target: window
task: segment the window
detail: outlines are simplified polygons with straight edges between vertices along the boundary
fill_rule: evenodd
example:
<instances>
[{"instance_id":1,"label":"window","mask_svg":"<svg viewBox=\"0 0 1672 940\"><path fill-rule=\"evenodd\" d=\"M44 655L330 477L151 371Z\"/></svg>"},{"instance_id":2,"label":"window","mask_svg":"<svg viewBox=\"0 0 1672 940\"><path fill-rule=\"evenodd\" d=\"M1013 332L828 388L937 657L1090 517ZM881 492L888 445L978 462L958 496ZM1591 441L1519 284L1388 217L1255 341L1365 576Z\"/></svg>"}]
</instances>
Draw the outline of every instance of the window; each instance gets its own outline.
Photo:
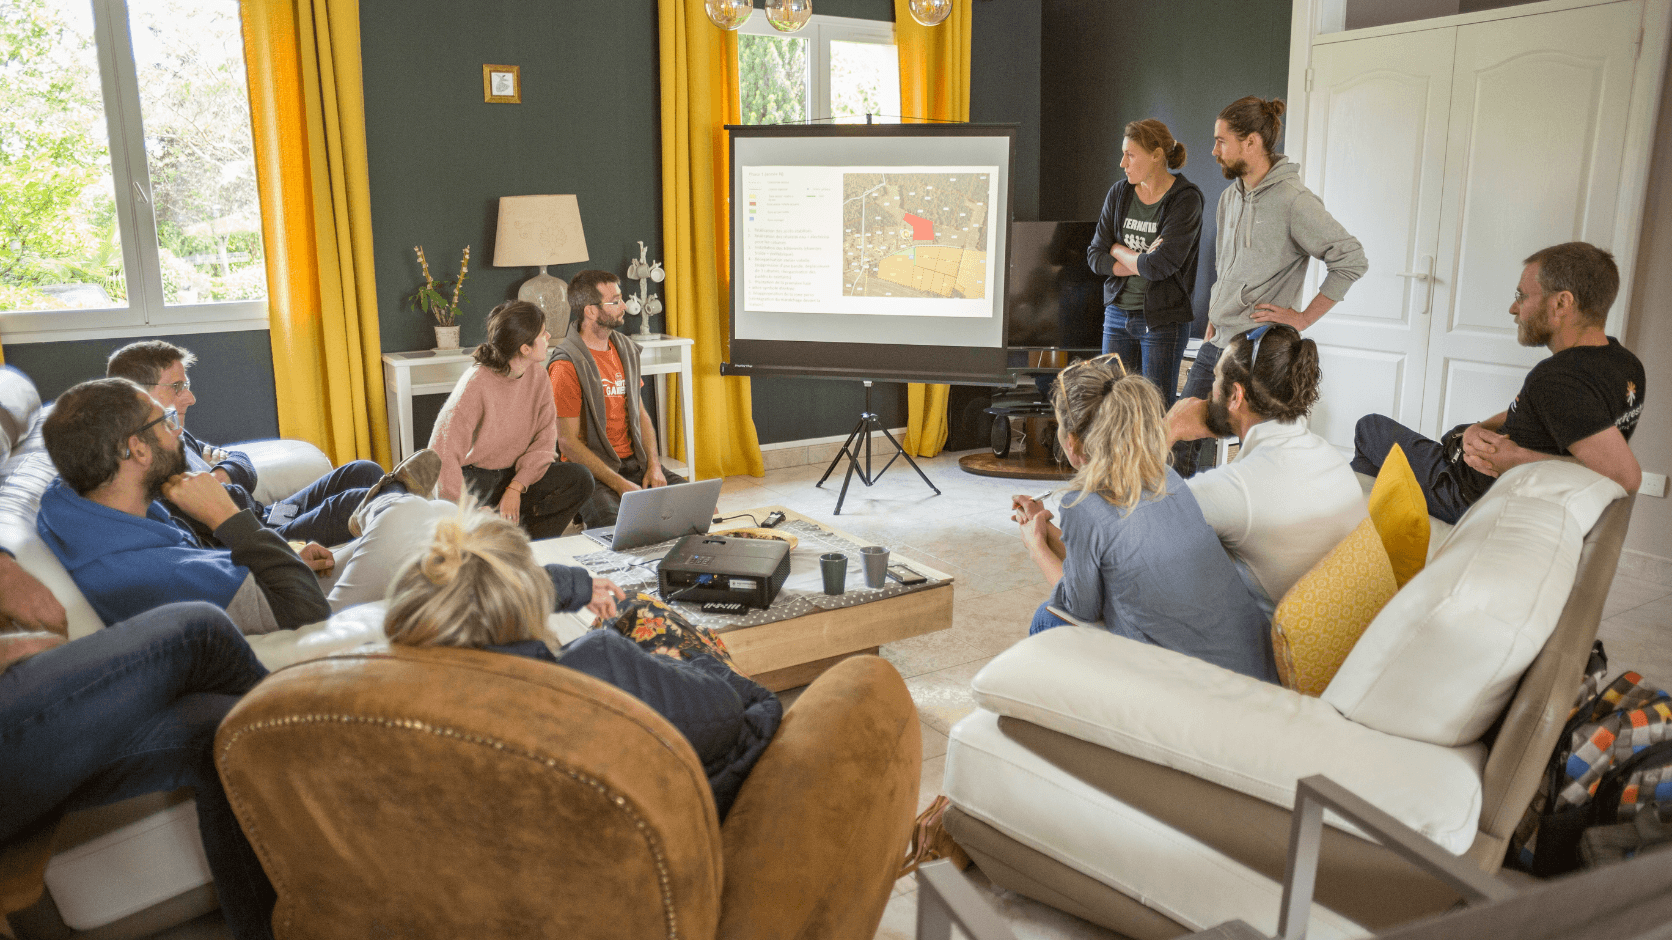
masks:
<instances>
[{"instance_id":1,"label":"window","mask_svg":"<svg viewBox=\"0 0 1672 940\"><path fill-rule=\"evenodd\" d=\"M238 0L0 0L0 324L9 342L154 333L164 326L192 331L265 327L267 291Z\"/></svg>"},{"instance_id":2,"label":"window","mask_svg":"<svg viewBox=\"0 0 1672 940\"><path fill-rule=\"evenodd\" d=\"M760 10L739 31L738 44L742 122L748 125L817 120L862 124L869 113L879 122L898 123L900 111L897 52L891 23L814 14L801 30L788 34L776 31Z\"/></svg>"}]
</instances>

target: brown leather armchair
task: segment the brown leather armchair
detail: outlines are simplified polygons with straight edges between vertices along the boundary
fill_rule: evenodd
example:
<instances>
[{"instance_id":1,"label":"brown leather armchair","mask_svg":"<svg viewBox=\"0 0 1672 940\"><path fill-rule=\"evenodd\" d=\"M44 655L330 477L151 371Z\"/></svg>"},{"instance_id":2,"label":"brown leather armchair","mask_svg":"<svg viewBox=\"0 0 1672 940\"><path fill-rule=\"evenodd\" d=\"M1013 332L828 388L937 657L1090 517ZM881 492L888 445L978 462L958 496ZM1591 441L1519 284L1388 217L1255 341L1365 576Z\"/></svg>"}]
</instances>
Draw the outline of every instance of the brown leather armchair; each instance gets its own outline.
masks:
<instances>
[{"instance_id":1,"label":"brown leather armchair","mask_svg":"<svg viewBox=\"0 0 1672 940\"><path fill-rule=\"evenodd\" d=\"M793 704L722 827L702 769L686 740L639 700L579 673L523 658L469 650L397 648L387 652L341 655L281 669L250 693L225 720L217 737L216 758L228 795L279 896L273 923L279 940L298 937L829 938L871 937L878 925L913 823L921 758L917 713L898 673L879 657L855 657L828 671Z\"/></svg>"}]
</instances>

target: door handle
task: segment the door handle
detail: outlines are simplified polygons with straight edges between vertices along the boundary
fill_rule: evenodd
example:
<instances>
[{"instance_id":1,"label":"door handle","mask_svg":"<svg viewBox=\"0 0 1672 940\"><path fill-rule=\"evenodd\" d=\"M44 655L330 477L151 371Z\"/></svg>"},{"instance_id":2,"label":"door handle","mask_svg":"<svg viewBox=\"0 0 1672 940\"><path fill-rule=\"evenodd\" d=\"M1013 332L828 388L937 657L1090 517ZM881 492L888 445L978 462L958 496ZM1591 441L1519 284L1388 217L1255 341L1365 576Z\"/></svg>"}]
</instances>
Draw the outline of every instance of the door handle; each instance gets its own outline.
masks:
<instances>
[{"instance_id":1,"label":"door handle","mask_svg":"<svg viewBox=\"0 0 1672 940\"><path fill-rule=\"evenodd\" d=\"M1396 276L1403 278L1410 278L1419 282L1422 290L1422 304L1418 315L1425 315L1429 313L1431 302L1434 262L1434 255L1424 255L1419 258L1419 270L1398 272Z\"/></svg>"}]
</instances>

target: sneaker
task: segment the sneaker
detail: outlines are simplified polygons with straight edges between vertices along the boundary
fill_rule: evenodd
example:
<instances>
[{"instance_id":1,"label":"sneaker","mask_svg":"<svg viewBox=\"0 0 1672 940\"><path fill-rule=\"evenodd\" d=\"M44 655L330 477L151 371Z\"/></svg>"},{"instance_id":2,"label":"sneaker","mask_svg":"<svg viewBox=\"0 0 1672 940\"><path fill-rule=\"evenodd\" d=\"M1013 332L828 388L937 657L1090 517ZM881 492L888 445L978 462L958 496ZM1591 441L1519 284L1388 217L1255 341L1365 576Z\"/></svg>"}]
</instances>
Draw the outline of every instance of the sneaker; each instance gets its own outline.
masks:
<instances>
[{"instance_id":1,"label":"sneaker","mask_svg":"<svg viewBox=\"0 0 1672 940\"><path fill-rule=\"evenodd\" d=\"M441 465L440 457L432 450L426 448L413 454L368 489L361 502L348 521L348 529L353 537L361 537L373 514L374 501L380 508L388 500L376 500L379 496L385 494L385 489L390 483L398 484L408 493L427 499L432 498L439 476Z\"/></svg>"}]
</instances>

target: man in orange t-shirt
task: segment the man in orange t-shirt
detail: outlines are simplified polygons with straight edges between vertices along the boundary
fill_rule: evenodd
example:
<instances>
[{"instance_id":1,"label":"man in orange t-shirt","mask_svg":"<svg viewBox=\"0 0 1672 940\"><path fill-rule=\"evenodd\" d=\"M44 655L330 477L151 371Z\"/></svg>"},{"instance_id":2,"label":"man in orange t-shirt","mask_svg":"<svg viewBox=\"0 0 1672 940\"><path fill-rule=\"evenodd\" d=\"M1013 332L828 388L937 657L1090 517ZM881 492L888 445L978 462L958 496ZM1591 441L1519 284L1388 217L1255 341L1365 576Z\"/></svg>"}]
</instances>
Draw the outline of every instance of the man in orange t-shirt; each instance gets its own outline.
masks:
<instances>
[{"instance_id":1,"label":"man in orange t-shirt","mask_svg":"<svg viewBox=\"0 0 1672 940\"><path fill-rule=\"evenodd\" d=\"M618 279L608 272L589 270L578 273L568 286L573 328L556 347L548 371L558 418L558 441L561 458L587 467L599 484L579 511L586 528L614 525L623 492L686 481L662 467L657 453L655 429L640 400L639 349L617 329L624 321L625 309Z\"/></svg>"}]
</instances>

